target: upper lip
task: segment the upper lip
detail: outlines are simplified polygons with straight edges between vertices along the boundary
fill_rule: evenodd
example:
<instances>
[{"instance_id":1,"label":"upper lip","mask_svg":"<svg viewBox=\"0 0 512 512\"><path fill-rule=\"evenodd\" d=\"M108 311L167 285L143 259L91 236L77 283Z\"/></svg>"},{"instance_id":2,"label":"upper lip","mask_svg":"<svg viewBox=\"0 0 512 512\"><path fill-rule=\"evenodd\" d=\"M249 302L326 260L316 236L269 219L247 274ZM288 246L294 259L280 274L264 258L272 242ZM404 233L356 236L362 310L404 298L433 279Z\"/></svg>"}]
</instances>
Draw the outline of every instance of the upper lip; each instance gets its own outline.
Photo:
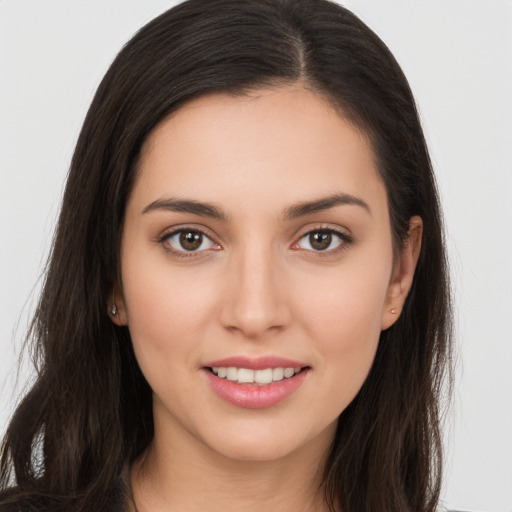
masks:
<instances>
[{"instance_id":1,"label":"upper lip","mask_svg":"<svg viewBox=\"0 0 512 512\"><path fill-rule=\"evenodd\" d=\"M276 368L280 367L287 368L302 368L308 366L305 363L285 358L273 356L268 356L253 358L245 356L235 356L208 362L203 366L208 367L230 367L243 368L255 370L259 370L269 368Z\"/></svg>"}]
</instances>

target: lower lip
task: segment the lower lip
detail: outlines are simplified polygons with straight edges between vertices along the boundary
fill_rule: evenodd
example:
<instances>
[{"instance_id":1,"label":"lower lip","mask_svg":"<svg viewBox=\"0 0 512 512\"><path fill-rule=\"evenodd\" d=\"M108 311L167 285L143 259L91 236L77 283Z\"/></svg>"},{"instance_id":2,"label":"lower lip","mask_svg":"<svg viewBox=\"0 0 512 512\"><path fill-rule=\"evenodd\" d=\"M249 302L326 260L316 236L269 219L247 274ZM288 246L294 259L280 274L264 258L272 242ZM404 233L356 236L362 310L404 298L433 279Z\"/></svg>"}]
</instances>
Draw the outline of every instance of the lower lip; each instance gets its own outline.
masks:
<instances>
[{"instance_id":1,"label":"lower lip","mask_svg":"<svg viewBox=\"0 0 512 512\"><path fill-rule=\"evenodd\" d=\"M242 408L255 409L269 408L285 400L297 390L302 384L309 370L305 369L292 377L266 385L260 385L242 384L222 378L216 376L208 370L204 369L209 383L218 396L227 402Z\"/></svg>"}]
</instances>

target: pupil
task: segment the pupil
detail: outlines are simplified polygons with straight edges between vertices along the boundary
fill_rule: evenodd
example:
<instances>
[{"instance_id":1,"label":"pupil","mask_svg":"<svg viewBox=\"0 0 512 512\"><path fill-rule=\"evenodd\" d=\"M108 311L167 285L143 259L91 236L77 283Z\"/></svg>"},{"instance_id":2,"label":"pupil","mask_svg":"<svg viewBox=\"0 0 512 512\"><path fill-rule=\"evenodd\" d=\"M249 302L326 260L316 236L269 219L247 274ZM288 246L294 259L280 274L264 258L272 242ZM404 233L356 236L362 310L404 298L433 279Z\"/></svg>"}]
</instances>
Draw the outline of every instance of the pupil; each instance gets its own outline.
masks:
<instances>
[{"instance_id":1,"label":"pupil","mask_svg":"<svg viewBox=\"0 0 512 512\"><path fill-rule=\"evenodd\" d=\"M324 250L326 249L331 245L332 237L331 233L323 232L315 232L310 235L310 243L313 248L319 250Z\"/></svg>"},{"instance_id":2,"label":"pupil","mask_svg":"<svg viewBox=\"0 0 512 512\"><path fill-rule=\"evenodd\" d=\"M183 232L180 236L180 243L182 247L186 250L191 251L198 249L201 245L202 241L202 234L195 232Z\"/></svg>"}]
</instances>

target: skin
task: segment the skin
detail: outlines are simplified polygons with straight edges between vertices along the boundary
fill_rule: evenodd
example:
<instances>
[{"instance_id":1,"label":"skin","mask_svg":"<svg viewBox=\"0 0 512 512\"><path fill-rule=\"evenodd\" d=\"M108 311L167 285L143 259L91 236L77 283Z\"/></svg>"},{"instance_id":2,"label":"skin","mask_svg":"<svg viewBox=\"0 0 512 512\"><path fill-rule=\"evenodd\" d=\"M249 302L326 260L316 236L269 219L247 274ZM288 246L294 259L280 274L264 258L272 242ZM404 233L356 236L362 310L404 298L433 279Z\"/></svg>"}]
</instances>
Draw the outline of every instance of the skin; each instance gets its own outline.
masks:
<instances>
[{"instance_id":1,"label":"skin","mask_svg":"<svg viewBox=\"0 0 512 512\"><path fill-rule=\"evenodd\" d=\"M257 90L243 96L216 94L196 99L172 114L151 133L143 149L138 176L126 208L121 255L121 281L115 298L119 312L114 322L129 325L137 360L154 393L155 440L132 469L133 494L139 512L177 510L259 511L264 505L280 511L323 510L325 506L317 491L318 477L335 431L338 416L358 393L371 367L381 331L394 324L409 290L420 248L421 219L411 218L409 238L397 255L393 250L386 192L367 138L322 98L298 84L292 87ZM305 362L310 368L302 385L283 402L265 409L246 409L227 403L214 393L203 373L205 362L240 355L255 357L271 355ZM155 207L155 202L171 198L213 204L225 214L225 219ZM340 204L298 216L286 215L296 205L335 195L344 194L358 199L359 204ZM177 228L199 229L205 233L200 250L185 252L177 236L164 238ZM317 250L307 233L329 229L337 231L326 250Z\"/></svg>"}]
</instances>

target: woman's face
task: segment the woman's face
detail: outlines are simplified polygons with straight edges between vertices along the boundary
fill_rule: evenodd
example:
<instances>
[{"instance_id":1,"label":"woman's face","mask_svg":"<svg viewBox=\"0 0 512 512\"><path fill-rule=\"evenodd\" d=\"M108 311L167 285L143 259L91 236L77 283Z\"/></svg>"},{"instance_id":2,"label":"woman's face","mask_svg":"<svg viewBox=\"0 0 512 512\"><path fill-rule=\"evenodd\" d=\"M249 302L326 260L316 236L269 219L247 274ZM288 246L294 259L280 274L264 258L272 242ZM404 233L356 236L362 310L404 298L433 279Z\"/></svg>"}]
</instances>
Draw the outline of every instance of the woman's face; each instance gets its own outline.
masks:
<instances>
[{"instance_id":1,"label":"woman's face","mask_svg":"<svg viewBox=\"0 0 512 512\"><path fill-rule=\"evenodd\" d=\"M242 460L271 460L315 446L324 451L332 439L338 416L358 393L372 365L381 330L390 326L398 315L390 311L402 305L412 272L409 255L394 259L385 187L378 174L368 140L318 95L298 87L257 90L244 96L217 94L194 100L169 117L152 132L143 149L139 172L127 206L122 245L122 296L117 297L120 315L116 321L128 324L137 360L154 393L155 442L162 440Z\"/></svg>"}]
</instances>

